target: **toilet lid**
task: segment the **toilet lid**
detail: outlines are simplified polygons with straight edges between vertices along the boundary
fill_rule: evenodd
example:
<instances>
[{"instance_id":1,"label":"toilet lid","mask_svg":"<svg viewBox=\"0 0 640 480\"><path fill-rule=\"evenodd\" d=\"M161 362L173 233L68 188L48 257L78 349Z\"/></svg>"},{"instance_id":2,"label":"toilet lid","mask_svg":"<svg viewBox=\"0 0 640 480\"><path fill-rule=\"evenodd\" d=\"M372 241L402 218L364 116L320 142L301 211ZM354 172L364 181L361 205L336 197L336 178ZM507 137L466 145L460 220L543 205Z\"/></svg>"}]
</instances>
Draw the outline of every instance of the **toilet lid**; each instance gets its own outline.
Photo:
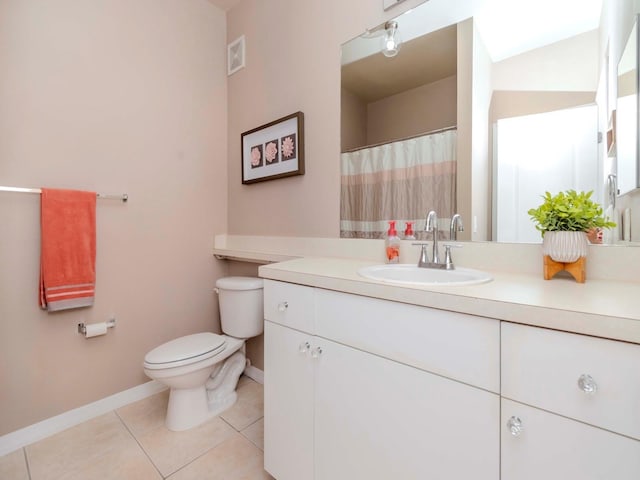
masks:
<instances>
[{"instance_id":1,"label":"toilet lid","mask_svg":"<svg viewBox=\"0 0 640 480\"><path fill-rule=\"evenodd\" d=\"M157 347L150 351L145 357L145 365L150 368L161 365L166 366L177 366L186 364L212 357L225 348L225 339L223 336L208 332L184 336L168 342Z\"/></svg>"}]
</instances>

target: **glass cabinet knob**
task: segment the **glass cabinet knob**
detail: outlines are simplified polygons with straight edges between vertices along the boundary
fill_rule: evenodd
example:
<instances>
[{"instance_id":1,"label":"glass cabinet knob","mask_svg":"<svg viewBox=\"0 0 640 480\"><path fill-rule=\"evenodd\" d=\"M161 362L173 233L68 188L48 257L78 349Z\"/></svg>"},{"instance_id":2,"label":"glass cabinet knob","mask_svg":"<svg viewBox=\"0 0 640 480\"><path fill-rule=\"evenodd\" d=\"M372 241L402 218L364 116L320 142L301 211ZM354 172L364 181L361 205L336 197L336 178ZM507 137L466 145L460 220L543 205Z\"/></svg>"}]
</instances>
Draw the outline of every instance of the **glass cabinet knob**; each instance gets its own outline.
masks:
<instances>
[{"instance_id":1,"label":"glass cabinet knob","mask_svg":"<svg viewBox=\"0 0 640 480\"><path fill-rule=\"evenodd\" d=\"M288 306L288 302L285 301L278 304L277 308L279 312L284 312L287 310Z\"/></svg>"},{"instance_id":2,"label":"glass cabinet knob","mask_svg":"<svg viewBox=\"0 0 640 480\"><path fill-rule=\"evenodd\" d=\"M322 353L322 348L320 347L315 347L311 352L311 354L312 358L316 359L319 358Z\"/></svg>"},{"instance_id":3,"label":"glass cabinet knob","mask_svg":"<svg viewBox=\"0 0 640 480\"><path fill-rule=\"evenodd\" d=\"M592 395L597 392L597 385L594 379L590 375L586 374L581 374L578 380L578 386L581 390L587 394Z\"/></svg>"},{"instance_id":4,"label":"glass cabinet knob","mask_svg":"<svg viewBox=\"0 0 640 480\"><path fill-rule=\"evenodd\" d=\"M310 342L303 342L299 345L299 349L298 349L300 354L305 354L310 351L311 347L309 343Z\"/></svg>"},{"instance_id":5,"label":"glass cabinet knob","mask_svg":"<svg viewBox=\"0 0 640 480\"><path fill-rule=\"evenodd\" d=\"M511 416L508 420L506 425L510 432L513 436L520 436L523 430L523 427L522 422L520 418L515 416Z\"/></svg>"}]
</instances>

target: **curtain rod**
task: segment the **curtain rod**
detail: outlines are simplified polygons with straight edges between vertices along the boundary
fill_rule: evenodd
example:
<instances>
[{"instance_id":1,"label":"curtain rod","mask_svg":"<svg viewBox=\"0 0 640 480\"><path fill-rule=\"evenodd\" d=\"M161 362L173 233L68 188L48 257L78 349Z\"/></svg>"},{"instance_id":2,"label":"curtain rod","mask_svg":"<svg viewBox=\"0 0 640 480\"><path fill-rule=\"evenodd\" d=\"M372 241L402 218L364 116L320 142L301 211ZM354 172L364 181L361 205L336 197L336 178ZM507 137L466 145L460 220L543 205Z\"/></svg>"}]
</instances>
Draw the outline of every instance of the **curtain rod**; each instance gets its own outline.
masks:
<instances>
[{"instance_id":1,"label":"curtain rod","mask_svg":"<svg viewBox=\"0 0 640 480\"><path fill-rule=\"evenodd\" d=\"M371 148L388 144L396 142L408 140L412 139L433 134L440 133L451 130L456 130L458 126L450 126L430 131L409 136L401 138L369 145L364 146L355 148L341 152L342 153L350 153L367 148Z\"/></svg>"},{"instance_id":2,"label":"curtain rod","mask_svg":"<svg viewBox=\"0 0 640 480\"><path fill-rule=\"evenodd\" d=\"M20 193L31 193L38 194L42 193L40 188L24 188L16 187L0 186L0 191ZM115 195L111 194L105 194L97 193L96 195L98 199L113 199L120 200L123 202L128 202L128 194Z\"/></svg>"}]
</instances>

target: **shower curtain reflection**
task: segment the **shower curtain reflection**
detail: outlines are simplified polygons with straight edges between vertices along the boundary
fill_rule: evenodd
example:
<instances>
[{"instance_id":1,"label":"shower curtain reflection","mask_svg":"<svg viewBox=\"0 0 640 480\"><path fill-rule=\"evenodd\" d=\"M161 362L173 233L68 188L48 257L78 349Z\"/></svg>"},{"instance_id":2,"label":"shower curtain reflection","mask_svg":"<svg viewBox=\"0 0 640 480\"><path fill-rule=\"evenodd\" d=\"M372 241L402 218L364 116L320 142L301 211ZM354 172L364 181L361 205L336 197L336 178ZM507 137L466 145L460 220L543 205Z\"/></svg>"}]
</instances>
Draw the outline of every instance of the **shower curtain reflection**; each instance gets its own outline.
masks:
<instances>
[{"instance_id":1,"label":"shower curtain reflection","mask_svg":"<svg viewBox=\"0 0 640 480\"><path fill-rule=\"evenodd\" d=\"M341 209L340 236L344 238L384 238L389 220L396 220L399 232L404 230L405 222L410 221L420 230L428 210L435 210L440 218L450 218L456 211L456 129L448 130L347 152L341 155Z\"/></svg>"}]
</instances>

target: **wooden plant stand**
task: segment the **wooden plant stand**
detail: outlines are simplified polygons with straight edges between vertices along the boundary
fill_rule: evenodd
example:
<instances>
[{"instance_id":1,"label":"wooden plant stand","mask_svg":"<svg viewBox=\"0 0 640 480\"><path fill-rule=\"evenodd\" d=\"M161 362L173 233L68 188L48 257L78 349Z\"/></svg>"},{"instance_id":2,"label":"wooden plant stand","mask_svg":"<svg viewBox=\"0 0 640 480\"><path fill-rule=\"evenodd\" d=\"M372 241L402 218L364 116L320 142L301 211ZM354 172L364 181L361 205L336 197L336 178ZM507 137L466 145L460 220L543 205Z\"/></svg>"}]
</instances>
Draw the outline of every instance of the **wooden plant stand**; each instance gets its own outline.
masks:
<instances>
[{"instance_id":1,"label":"wooden plant stand","mask_svg":"<svg viewBox=\"0 0 640 480\"><path fill-rule=\"evenodd\" d=\"M574 279L579 283L585 283L586 277L586 257L581 257L575 262L569 263L557 262L553 260L547 255L543 255L544 265L544 280L551 280L557 273L563 270L571 274Z\"/></svg>"}]
</instances>

